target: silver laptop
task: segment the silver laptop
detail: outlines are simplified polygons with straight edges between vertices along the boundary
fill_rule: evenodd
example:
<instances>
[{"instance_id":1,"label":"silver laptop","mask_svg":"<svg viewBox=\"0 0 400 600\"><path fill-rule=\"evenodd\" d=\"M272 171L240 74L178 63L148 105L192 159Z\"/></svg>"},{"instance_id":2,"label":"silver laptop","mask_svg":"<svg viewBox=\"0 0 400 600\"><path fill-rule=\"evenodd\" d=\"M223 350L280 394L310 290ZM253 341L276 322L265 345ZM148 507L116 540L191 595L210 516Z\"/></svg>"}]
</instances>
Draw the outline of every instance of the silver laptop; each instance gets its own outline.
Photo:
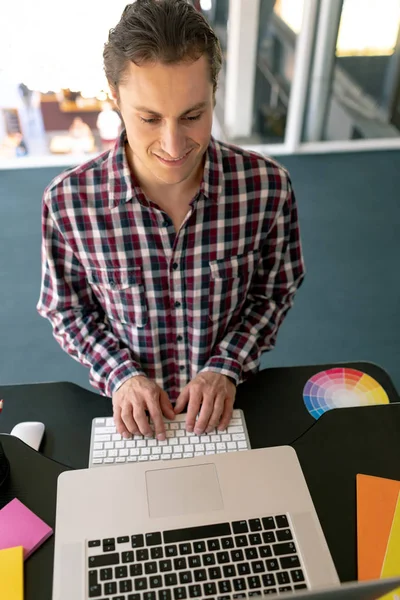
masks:
<instances>
[{"instance_id":1,"label":"silver laptop","mask_svg":"<svg viewBox=\"0 0 400 600\"><path fill-rule=\"evenodd\" d=\"M202 456L163 463L140 463L104 468L71 471L61 474L58 481L53 591L53 600L83 600L89 598L120 600L189 600L196 598L215 600L230 600L259 595L298 593L300 597L306 592L339 587L339 580L295 452L290 446ZM354 588L359 593L363 586Z\"/></svg>"}]
</instances>

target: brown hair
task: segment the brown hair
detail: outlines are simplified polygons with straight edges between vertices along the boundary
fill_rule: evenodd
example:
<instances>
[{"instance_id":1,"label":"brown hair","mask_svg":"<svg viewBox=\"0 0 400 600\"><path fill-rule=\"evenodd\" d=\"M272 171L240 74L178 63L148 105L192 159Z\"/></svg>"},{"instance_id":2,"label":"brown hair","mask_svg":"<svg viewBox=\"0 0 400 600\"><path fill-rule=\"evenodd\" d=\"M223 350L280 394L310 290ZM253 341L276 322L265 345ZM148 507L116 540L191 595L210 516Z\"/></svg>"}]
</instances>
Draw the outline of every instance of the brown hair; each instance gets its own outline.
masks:
<instances>
[{"instance_id":1,"label":"brown hair","mask_svg":"<svg viewBox=\"0 0 400 600\"><path fill-rule=\"evenodd\" d=\"M119 83L123 83L128 63L132 61L139 66L146 62L161 62L165 64L174 64L186 61L195 61L205 54L209 61L211 78L214 94L217 88L217 81L222 62L222 53L218 38L202 14L185 0L138 0L126 6L119 22L116 27L110 30L108 41L105 45L103 55L105 73L110 86L117 92Z\"/></svg>"}]
</instances>

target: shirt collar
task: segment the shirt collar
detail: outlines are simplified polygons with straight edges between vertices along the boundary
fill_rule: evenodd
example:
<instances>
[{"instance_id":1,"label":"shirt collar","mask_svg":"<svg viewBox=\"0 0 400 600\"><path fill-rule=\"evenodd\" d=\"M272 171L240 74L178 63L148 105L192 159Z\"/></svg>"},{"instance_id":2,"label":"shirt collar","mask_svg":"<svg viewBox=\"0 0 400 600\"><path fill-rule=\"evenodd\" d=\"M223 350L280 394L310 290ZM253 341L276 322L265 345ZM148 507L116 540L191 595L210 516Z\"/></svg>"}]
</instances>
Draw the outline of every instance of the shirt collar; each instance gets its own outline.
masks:
<instances>
[{"instance_id":1,"label":"shirt collar","mask_svg":"<svg viewBox=\"0 0 400 600\"><path fill-rule=\"evenodd\" d=\"M144 195L140 187L132 175L129 166L126 155L125 146L127 140L125 130L123 130L120 135L113 149L111 150L107 159L109 208L112 209L123 203L130 201L134 197L139 197L145 201ZM221 152L218 142L211 136L209 145L206 151L203 178L200 187L200 192L211 201L217 203L221 195L223 187L223 166Z\"/></svg>"}]
</instances>

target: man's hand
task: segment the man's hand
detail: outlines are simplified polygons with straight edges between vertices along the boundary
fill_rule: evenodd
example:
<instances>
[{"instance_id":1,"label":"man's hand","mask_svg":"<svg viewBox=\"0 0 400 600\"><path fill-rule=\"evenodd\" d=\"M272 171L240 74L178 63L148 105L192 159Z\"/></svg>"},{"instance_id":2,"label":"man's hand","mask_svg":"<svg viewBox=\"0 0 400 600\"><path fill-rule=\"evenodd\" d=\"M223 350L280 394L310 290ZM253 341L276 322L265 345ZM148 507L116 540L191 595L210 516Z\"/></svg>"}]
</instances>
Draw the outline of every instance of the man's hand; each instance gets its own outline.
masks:
<instances>
[{"instance_id":1,"label":"man's hand","mask_svg":"<svg viewBox=\"0 0 400 600\"><path fill-rule=\"evenodd\" d=\"M113 412L114 419L117 431L124 437L128 437L132 434L140 434L146 436L152 436L153 432L146 416L145 409L149 412L155 428L155 434L158 440L165 440L165 429L162 414L169 419L175 419L175 414L170 401L166 392L162 389L153 381L144 376L134 376L122 384L115 393L112 398Z\"/></svg>"},{"instance_id":2,"label":"man's hand","mask_svg":"<svg viewBox=\"0 0 400 600\"><path fill-rule=\"evenodd\" d=\"M180 413L188 403L186 423L186 428L189 432L194 431L197 435L217 429L221 431L225 430L232 416L233 406L236 393L236 387L226 376L214 372L206 371L200 373L183 389L176 402L174 410L176 414ZM196 422L196 417L200 410L199 419Z\"/></svg>"}]
</instances>

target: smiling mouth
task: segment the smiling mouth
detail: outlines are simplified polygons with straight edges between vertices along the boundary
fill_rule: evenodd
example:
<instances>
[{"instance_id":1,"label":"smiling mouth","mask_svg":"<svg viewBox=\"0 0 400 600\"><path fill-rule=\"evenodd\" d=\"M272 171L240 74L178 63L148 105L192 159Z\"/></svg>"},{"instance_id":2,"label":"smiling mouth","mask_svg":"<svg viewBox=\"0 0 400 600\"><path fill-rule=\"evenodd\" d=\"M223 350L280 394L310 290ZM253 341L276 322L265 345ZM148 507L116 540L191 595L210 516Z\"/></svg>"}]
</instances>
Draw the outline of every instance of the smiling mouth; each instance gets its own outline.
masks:
<instances>
[{"instance_id":1,"label":"smiling mouth","mask_svg":"<svg viewBox=\"0 0 400 600\"><path fill-rule=\"evenodd\" d=\"M190 150L180 157L175 159L167 159L155 154L160 160L166 163L175 164L173 163L178 163L182 161L189 155L192 150L191 148Z\"/></svg>"}]
</instances>

